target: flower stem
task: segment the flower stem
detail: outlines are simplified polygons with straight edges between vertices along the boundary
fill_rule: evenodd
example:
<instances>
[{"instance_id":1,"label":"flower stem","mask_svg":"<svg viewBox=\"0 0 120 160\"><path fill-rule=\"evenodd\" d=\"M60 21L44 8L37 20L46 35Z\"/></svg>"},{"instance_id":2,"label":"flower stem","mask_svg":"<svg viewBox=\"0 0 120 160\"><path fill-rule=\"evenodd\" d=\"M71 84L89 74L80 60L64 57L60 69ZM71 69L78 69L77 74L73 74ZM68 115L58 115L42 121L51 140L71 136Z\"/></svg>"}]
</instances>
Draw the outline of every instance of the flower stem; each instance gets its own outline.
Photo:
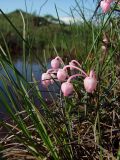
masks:
<instances>
[{"instance_id":1,"label":"flower stem","mask_svg":"<svg viewBox=\"0 0 120 160\"><path fill-rule=\"evenodd\" d=\"M68 68L70 68L70 67L80 71L87 77L88 77L87 73L85 73L82 69L72 65L67 65L62 69L65 70Z\"/></svg>"},{"instance_id":2,"label":"flower stem","mask_svg":"<svg viewBox=\"0 0 120 160\"><path fill-rule=\"evenodd\" d=\"M71 76L70 76L67 81L68 82L69 82L74 78L78 76L83 76L84 78L84 75L80 74L76 74Z\"/></svg>"},{"instance_id":3,"label":"flower stem","mask_svg":"<svg viewBox=\"0 0 120 160\"><path fill-rule=\"evenodd\" d=\"M80 63L78 61L74 60L70 61L74 63L75 63L80 67L82 67Z\"/></svg>"},{"instance_id":4,"label":"flower stem","mask_svg":"<svg viewBox=\"0 0 120 160\"><path fill-rule=\"evenodd\" d=\"M62 64L64 64L63 59L62 61L61 57L58 56L54 59L59 59Z\"/></svg>"}]
</instances>

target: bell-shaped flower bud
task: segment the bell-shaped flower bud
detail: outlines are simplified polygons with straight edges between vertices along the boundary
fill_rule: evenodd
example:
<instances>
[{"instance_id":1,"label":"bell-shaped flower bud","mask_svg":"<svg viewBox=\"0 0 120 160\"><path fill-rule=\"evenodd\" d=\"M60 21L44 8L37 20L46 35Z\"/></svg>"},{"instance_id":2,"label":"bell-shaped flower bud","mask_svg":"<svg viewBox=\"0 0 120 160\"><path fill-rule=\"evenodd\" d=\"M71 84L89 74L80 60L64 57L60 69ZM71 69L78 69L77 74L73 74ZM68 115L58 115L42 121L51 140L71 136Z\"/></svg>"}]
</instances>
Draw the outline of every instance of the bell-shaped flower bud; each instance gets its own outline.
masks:
<instances>
[{"instance_id":1,"label":"bell-shaped flower bud","mask_svg":"<svg viewBox=\"0 0 120 160\"><path fill-rule=\"evenodd\" d=\"M69 97L70 93L71 95L74 89L72 83L68 82L64 82L64 84L63 82L61 86L61 90L63 94L63 95L67 97L68 95Z\"/></svg>"},{"instance_id":2,"label":"bell-shaped flower bud","mask_svg":"<svg viewBox=\"0 0 120 160\"><path fill-rule=\"evenodd\" d=\"M93 93L96 88L97 84L97 81L96 76L93 70L90 72L90 75L84 79L84 84L85 90L89 93Z\"/></svg>"},{"instance_id":3,"label":"bell-shaped flower bud","mask_svg":"<svg viewBox=\"0 0 120 160\"><path fill-rule=\"evenodd\" d=\"M41 78L42 82L42 85L46 87L48 87L49 84L50 86L51 80L51 75L47 73L43 73Z\"/></svg>"},{"instance_id":4,"label":"bell-shaped flower bud","mask_svg":"<svg viewBox=\"0 0 120 160\"><path fill-rule=\"evenodd\" d=\"M54 69L58 69L60 66L60 60L56 58L52 60L51 63L51 67Z\"/></svg>"},{"instance_id":5,"label":"bell-shaped flower bud","mask_svg":"<svg viewBox=\"0 0 120 160\"><path fill-rule=\"evenodd\" d=\"M59 69L57 73L57 76L58 80L62 82L66 80L64 79L66 79L68 75L66 71L63 69Z\"/></svg>"},{"instance_id":6,"label":"bell-shaped flower bud","mask_svg":"<svg viewBox=\"0 0 120 160\"><path fill-rule=\"evenodd\" d=\"M106 13L110 8L110 3L104 0L100 2L100 6L102 9L103 13Z\"/></svg>"}]
</instances>

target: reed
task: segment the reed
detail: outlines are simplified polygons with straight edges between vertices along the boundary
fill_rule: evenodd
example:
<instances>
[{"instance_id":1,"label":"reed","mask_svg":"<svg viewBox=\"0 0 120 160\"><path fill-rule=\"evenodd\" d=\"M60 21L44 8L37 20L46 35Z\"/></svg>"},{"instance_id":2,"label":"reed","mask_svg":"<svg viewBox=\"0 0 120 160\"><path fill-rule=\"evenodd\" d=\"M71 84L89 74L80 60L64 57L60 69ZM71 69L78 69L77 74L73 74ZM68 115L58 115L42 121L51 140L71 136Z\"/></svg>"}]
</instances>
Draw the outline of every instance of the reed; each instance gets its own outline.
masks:
<instances>
[{"instance_id":1,"label":"reed","mask_svg":"<svg viewBox=\"0 0 120 160\"><path fill-rule=\"evenodd\" d=\"M27 79L27 57L32 61L32 48L33 42L27 36L26 21L24 16L20 11L23 23L23 32L20 32L19 30L9 17L1 10L2 15L19 37L21 41L23 57L23 69L25 74L20 73L16 68L13 62L7 41L3 33L2 37L3 41L0 47L0 64L2 71L0 74L0 81L5 88L0 88L0 110L4 107L6 116L0 118L1 131L0 146L0 154L1 158L9 160L15 159L48 160L59 160L100 159L100 160L107 159L120 160L120 146L119 142L120 138L119 134L120 130L119 122L120 108L119 106L120 102L119 88L120 90L119 73L119 52L120 48L119 23L119 18L114 11L118 6L117 2L113 4L112 9L105 14L101 13L100 8L98 10L90 20L87 20L83 11L77 0L75 0L77 8L74 8L83 20L83 24L71 24L65 27L60 21L57 7L55 6L59 22L60 23L55 26L49 25L49 42L46 44L51 47L44 48L44 54L41 59L38 57L37 61L43 68L44 72L48 69L45 63L48 59L47 55L51 55L53 57L59 56L63 59L62 66L66 65L74 58L80 63L79 67L86 70L86 77L92 68L96 71L97 85L96 90L92 93L87 93L83 84L83 77L78 77L72 80L74 91L70 96L64 97L61 88L61 82L57 81L53 77L54 84L50 87L45 88L45 90L49 95L48 100L43 96L40 88L41 84L41 80L36 80L31 66L31 83ZM57 27L59 26L62 34L58 35L56 39L57 33L53 39L51 33L53 28ZM60 52L57 47L60 45L66 47L67 54L61 48ZM73 34L71 34L66 36L64 30L65 28ZM72 75L75 71L68 70L68 74ZM34 36L39 32L31 30ZM74 14L71 9L72 16L75 22ZM100 21L96 25L95 23L99 17ZM59 92L56 91L55 86L59 87ZM50 48L55 52L51 53Z\"/></svg>"}]
</instances>

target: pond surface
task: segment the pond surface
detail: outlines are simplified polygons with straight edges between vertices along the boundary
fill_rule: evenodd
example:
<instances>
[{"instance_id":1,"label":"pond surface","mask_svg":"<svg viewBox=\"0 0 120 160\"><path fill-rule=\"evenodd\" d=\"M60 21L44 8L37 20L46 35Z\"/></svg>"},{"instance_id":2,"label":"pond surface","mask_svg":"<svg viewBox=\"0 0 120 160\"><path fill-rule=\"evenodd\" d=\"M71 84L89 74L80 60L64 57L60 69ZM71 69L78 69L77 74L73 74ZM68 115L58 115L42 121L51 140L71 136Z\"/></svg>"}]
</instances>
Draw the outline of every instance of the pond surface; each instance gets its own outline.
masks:
<instances>
[{"instance_id":1,"label":"pond surface","mask_svg":"<svg viewBox=\"0 0 120 160\"><path fill-rule=\"evenodd\" d=\"M46 88L43 87L40 82L41 79L42 69L41 65L34 61L31 63L27 62L26 64L27 72L27 80L28 82L32 82L31 71L32 69L32 73L33 73L36 80L39 81L38 83L40 91L41 91L43 98L48 100L49 102L51 99L50 95ZM16 68L22 75L24 74L23 71L23 61L21 57L15 57L15 59L13 61ZM58 85L54 85L56 84L52 85L49 88L49 89L51 92L53 97L55 98L56 96L56 92L59 92L59 88ZM0 112L2 115L4 111L5 113L5 109L2 103L1 104L1 99L0 102ZM5 91L2 81L0 81L0 92L5 92ZM13 71L12 71L9 67L8 65L8 70L10 74L14 77ZM1 74L0 76L2 75L6 75L5 74L3 70L2 68L0 71L0 75ZM50 60L47 64L47 68L50 68ZM5 95L7 103L10 103L7 97Z\"/></svg>"}]
</instances>

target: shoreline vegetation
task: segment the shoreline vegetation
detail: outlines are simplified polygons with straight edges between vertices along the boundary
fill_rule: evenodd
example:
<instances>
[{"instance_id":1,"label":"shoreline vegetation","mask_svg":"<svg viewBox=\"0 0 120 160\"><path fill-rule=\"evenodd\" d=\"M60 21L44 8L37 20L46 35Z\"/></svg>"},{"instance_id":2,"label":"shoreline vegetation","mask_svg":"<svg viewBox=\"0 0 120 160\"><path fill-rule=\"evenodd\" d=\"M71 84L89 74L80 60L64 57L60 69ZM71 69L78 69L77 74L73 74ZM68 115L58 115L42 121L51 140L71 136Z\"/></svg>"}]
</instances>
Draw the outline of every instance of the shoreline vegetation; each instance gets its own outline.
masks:
<instances>
[{"instance_id":1,"label":"shoreline vegetation","mask_svg":"<svg viewBox=\"0 0 120 160\"><path fill-rule=\"evenodd\" d=\"M83 22L76 22L71 24L67 24L62 21L60 21L56 18L51 15L47 15L43 17L41 17L31 14L29 14L20 10L15 11L8 14L7 15L11 22L14 24L22 36L23 32L23 24L21 14L22 14L26 23L25 26L26 32L25 34L27 43L30 44L30 49L32 50L33 54L39 55L39 53L42 57L44 51L46 51L46 57L50 58L54 57L55 54L56 56L55 49L60 53L58 54L63 54L67 56L68 52L75 57L75 52L81 51L82 52L89 51L91 43L92 33L90 35L90 28ZM8 21L6 20L2 14L1 13L0 18L1 34L0 39L3 47L5 48L4 38L6 42L10 52L13 56L16 55L21 55L22 57L22 40L18 34ZM26 51L27 49L27 45L26 46ZM97 27L95 27L96 29L97 31ZM92 26L90 23L91 27L92 27L93 23ZM81 39L82 41L79 40Z\"/></svg>"},{"instance_id":2,"label":"shoreline vegetation","mask_svg":"<svg viewBox=\"0 0 120 160\"><path fill-rule=\"evenodd\" d=\"M75 10L81 15L82 21L68 25L59 20L59 16L56 5L55 7L57 19L50 15L41 17L18 10L6 15L1 9L0 20L1 31L0 38L0 65L2 72L0 71L0 102L0 115L4 115L0 117L0 160L84 160L120 160L120 63L120 44L119 13L115 11L119 9L118 1L106 0L100 2L91 20L86 20L85 15L77 0L75 0L77 9ZM32 63L42 66L41 67L42 74L39 79L35 79L34 73L32 69ZM14 66L14 59L18 56L22 57L22 73ZM42 96L41 85L49 95L50 99ZM27 74L28 70L27 65L29 61L31 65L29 72L32 81L28 81ZM56 92L55 85L57 86L59 92ZM72 11L73 20L75 20Z\"/></svg>"}]
</instances>

